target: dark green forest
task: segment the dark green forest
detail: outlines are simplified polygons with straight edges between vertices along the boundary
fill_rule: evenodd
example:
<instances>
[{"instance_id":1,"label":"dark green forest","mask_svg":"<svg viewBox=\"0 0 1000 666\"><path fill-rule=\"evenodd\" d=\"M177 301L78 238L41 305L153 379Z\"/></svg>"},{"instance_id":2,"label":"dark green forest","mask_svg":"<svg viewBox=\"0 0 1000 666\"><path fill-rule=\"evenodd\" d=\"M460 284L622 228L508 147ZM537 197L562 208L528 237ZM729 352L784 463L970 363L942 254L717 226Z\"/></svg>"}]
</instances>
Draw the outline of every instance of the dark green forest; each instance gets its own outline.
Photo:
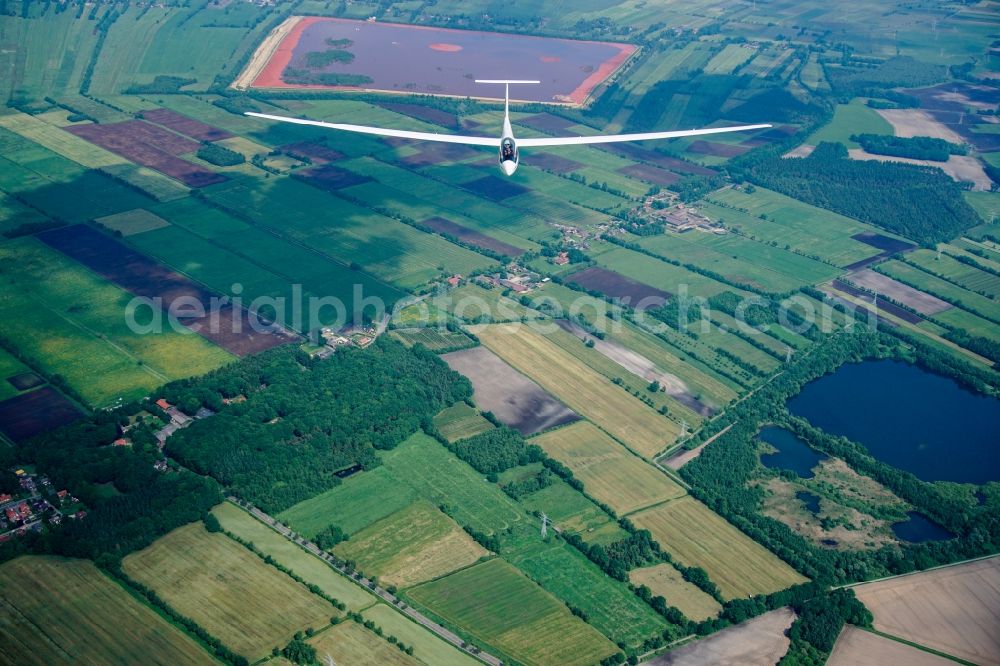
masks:
<instances>
[{"instance_id":1,"label":"dark green forest","mask_svg":"<svg viewBox=\"0 0 1000 666\"><path fill-rule=\"evenodd\" d=\"M420 423L452 403L472 396L469 381L449 369L436 355L418 346L411 350L384 337L366 350L345 349L324 360L311 360L291 349L281 348L247 359L199 379L167 385L163 391L167 398L189 408L204 405L214 409L223 398L246 397L222 407L219 413L175 433L167 442L167 452L198 473L210 475L232 492L273 513L337 485L336 471L357 464L366 469L380 464L375 449L390 449L420 427Z\"/></svg>"}]
</instances>

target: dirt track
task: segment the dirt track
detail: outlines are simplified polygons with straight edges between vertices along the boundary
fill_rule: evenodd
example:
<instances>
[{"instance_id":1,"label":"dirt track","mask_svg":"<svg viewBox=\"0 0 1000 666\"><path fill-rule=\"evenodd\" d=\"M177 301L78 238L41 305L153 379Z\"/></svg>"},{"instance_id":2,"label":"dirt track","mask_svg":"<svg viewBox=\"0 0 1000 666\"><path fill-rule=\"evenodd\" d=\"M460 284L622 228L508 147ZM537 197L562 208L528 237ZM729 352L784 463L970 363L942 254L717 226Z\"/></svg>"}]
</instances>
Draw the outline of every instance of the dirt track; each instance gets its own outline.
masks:
<instances>
[{"instance_id":1,"label":"dirt track","mask_svg":"<svg viewBox=\"0 0 1000 666\"><path fill-rule=\"evenodd\" d=\"M254 81L266 66L277 49L285 38L304 17L300 16L290 16L267 36L255 52L247 65L230 86L235 89L244 90L250 88Z\"/></svg>"},{"instance_id":2,"label":"dirt track","mask_svg":"<svg viewBox=\"0 0 1000 666\"><path fill-rule=\"evenodd\" d=\"M774 666L786 652L790 642L784 634L794 620L794 614L789 608L780 608L738 625L730 627L710 636L666 653L644 663L650 666L701 666L706 664L752 666Z\"/></svg>"},{"instance_id":3,"label":"dirt track","mask_svg":"<svg viewBox=\"0 0 1000 666\"><path fill-rule=\"evenodd\" d=\"M853 588L858 597L874 614L874 627L880 631L979 664L1000 665L1000 556L896 578L859 585Z\"/></svg>"}]
</instances>

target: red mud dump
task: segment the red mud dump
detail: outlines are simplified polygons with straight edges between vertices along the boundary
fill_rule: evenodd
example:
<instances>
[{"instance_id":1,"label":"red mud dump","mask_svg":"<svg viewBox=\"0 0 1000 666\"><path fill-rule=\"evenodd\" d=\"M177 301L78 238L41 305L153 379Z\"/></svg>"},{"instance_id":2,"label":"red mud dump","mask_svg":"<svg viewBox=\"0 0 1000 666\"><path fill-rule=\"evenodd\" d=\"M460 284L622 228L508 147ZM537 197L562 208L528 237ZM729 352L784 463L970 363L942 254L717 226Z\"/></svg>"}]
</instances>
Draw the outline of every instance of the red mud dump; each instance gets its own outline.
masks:
<instances>
[{"instance_id":1,"label":"red mud dump","mask_svg":"<svg viewBox=\"0 0 1000 666\"><path fill-rule=\"evenodd\" d=\"M520 101L583 104L594 89L625 63L638 47L631 44L576 40L318 17L304 17L288 32L252 83L255 88L335 89L345 86L285 82L282 77L289 68L295 69L301 81L304 71L321 81L323 75L355 75L368 80L357 87L373 91L503 99L503 87L475 83L475 79L538 79L540 84L511 87L511 98ZM332 48L350 52L353 57L348 61L336 59L311 68L309 62L323 62L322 58L306 58L307 54L328 51Z\"/></svg>"}]
</instances>

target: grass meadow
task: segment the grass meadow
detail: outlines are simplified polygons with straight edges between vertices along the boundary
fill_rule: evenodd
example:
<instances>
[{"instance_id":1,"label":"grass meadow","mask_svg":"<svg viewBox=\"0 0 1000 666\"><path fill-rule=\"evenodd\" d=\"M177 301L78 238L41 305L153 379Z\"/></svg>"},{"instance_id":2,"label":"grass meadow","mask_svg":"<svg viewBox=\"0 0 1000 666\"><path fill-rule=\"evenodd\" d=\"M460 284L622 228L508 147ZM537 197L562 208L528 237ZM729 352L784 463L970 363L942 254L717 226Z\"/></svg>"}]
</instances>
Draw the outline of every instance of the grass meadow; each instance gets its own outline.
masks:
<instances>
[{"instance_id":1,"label":"grass meadow","mask_svg":"<svg viewBox=\"0 0 1000 666\"><path fill-rule=\"evenodd\" d=\"M590 664L617 651L616 646L587 624L572 615L565 606L503 560L494 559L410 590L408 596L452 625L462 627L468 634L516 660L526 664Z\"/></svg>"}]
</instances>

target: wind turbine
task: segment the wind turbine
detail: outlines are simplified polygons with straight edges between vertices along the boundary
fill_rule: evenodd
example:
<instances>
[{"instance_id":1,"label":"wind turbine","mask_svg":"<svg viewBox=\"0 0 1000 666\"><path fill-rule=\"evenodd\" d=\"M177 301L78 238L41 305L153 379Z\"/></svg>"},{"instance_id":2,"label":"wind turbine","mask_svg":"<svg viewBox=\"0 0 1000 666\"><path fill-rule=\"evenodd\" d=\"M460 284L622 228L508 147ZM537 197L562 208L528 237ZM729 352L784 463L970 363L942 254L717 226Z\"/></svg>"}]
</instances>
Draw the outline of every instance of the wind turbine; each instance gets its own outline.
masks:
<instances>
[{"instance_id":1,"label":"wind turbine","mask_svg":"<svg viewBox=\"0 0 1000 666\"><path fill-rule=\"evenodd\" d=\"M477 83L494 84L504 84L505 88L503 126L499 137L470 136L410 131L349 124L333 123L246 111L245 115L271 120L367 134L400 138L491 147L499 149L499 165L503 173L508 176L513 175L519 163L519 148L528 147L562 146L667 139L771 128L771 124L765 124L644 133L583 136L527 138L515 140L509 118L509 85L514 84L537 84L538 80L476 80Z\"/></svg>"}]
</instances>

